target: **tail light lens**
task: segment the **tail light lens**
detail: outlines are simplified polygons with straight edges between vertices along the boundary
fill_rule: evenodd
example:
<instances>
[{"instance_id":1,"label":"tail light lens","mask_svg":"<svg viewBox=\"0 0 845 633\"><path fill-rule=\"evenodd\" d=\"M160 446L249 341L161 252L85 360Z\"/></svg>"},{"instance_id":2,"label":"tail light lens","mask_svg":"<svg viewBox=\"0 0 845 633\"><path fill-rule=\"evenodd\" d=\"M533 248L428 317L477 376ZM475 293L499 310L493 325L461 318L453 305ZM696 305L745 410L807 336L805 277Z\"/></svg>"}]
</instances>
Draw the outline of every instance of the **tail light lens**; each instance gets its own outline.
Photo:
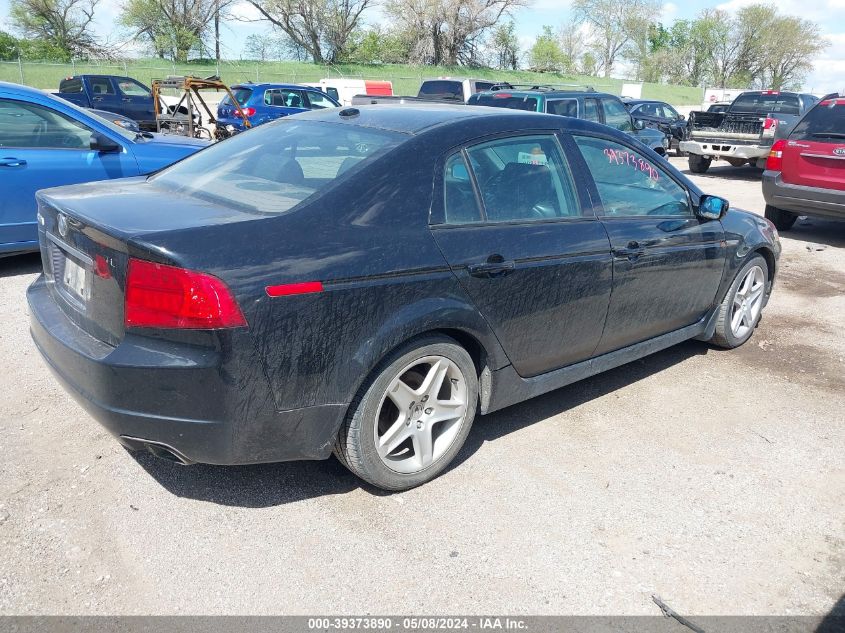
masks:
<instances>
[{"instance_id":1,"label":"tail light lens","mask_svg":"<svg viewBox=\"0 0 845 633\"><path fill-rule=\"evenodd\" d=\"M763 123L763 136L774 136L777 128L778 122L776 118L767 117Z\"/></svg>"},{"instance_id":2,"label":"tail light lens","mask_svg":"<svg viewBox=\"0 0 845 633\"><path fill-rule=\"evenodd\" d=\"M242 108L243 113L248 117L251 117L255 115L256 111L254 107L245 107L247 108Z\"/></svg>"},{"instance_id":3,"label":"tail light lens","mask_svg":"<svg viewBox=\"0 0 845 633\"><path fill-rule=\"evenodd\" d=\"M775 171L782 171L783 155L783 151L786 145L786 139L777 140L772 146L766 163L766 170Z\"/></svg>"},{"instance_id":4,"label":"tail light lens","mask_svg":"<svg viewBox=\"0 0 845 633\"><path fill-rule=\"evenodd\" d=\"M215 329L247 326L246 320L227 286L219 278L203 273L133 258L129 260L126 284L125 305L125 326L130 327L149 327L173 329Z\"/></svg>"}]
</instances>

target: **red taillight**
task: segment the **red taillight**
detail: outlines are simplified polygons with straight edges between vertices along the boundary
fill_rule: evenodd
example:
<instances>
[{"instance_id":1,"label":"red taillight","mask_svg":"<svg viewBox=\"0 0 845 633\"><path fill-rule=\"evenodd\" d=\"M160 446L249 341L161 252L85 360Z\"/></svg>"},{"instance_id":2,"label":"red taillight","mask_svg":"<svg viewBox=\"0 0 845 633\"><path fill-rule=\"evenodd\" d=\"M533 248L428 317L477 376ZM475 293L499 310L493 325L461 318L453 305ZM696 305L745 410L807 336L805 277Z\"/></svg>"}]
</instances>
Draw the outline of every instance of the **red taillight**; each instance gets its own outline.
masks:
<instances>
[{"instance_id":1,"label":"red taillight","mask_svg":"<svg viewBox=\"0 0 845 633\"><path fill-rule=\"evenodd\" d=\"M785 138L777 141L772 145L766 164L766 170L775 171L782 171L783 155L783 150L787 144Z\"/></svg>"},{"instance_id":2,"label":"red taillight","mask_svg":"<svg viewBox=\"0 0 845 633\"><path fill-rule=\"evenodd\" d=\"M243 113L248 117L252 117L256 112L255 108L251 107L245 107L247 108L242 108Z\"/></svg>"},{"instance_id":3,"label":"red taillight","mask_svg":"<svg viewBox=\"0 0 845 633\"><path fill-rule=\"evenodd\" d=\"M130 327L142 327L196 329L215 329L247 326L246 320L228 288L220 279L204 273L132 258L129 262L126 283L125 308L125 326Z\"/></svg>"},{"instance_id":4,"label":"red taillight","mask_svg":"<svg viewBox=\"0 0 845 633\"><path fill-rule=\"evenodd\" d=\"M764 120L763 127L766 130L777 127L778 120L774 118L768 117Z\"/></svg>"},{"instance_id":5,"label":"red taillight","mask_svg":"<svg viewBox=\"0 0 845 633\"><path fill-rule=\"evenodd\" d=\"M514 95L507 93L497 93L493 95L493 98L505 99L510 98Z\"/></svg>"}]
</instances>

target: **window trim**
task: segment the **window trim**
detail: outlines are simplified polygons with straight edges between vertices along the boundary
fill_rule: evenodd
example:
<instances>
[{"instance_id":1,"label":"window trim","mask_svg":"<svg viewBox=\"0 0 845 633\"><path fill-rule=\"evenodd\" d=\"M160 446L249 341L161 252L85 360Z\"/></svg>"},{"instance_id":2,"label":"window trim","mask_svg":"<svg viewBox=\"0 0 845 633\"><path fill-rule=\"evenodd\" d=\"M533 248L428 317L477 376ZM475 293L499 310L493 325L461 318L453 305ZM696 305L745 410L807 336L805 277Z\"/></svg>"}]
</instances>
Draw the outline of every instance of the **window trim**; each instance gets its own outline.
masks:
<instances>
[{"instance_id":1,"label":"window trim","mask_svg":"<svg viewBox=\"0 0 845 633\"><path fill-rule=\"evenodd\" d=\"M591 131L580 131L570 133L570 139L577 150L576 159L587 175L588 181L588 191L593 204L593 208L596 218L602 221L616 221L639 220L650 218L657 220L680 219L697 219L695 212L696 206L693 202L693 192L689 187L663 166L654 161L650 161L664 175L669 178L685 192L690 214L686 216L672 215L626 215L622 216L606 215L604 211L604 204L599 193L597 184L580 147L577 142L576 137L593 138L616 143L647 158L649 157L629 143L609 135Z\"/></svg>"},{"instance_id":2,"label":"window trim","mask_svg":"<svg viewBox=\"0 0 845 633\"><path fill-rule=\"evenodd\" d=\"M446 150L436 162L434 170L434 181L432 205L429 211L429 229L448 230L473 227L519 226L566 222L598 221L598 219L589 189L580 177L583 167L571 159L561 134L567 134L571 139L571 133L555 128L501 132L472 139ZM503 139L546 135L554 138L565 166L568 170L573 190L574 203L580 211L580 216L500 221L488 221L482 195L467 150L478 145ZM446 162L458 151L462 154L472 182L477 204L480 208L482 221L450 224L445 219L445 198L444 173ZM579 155L577 160L583 160Z\"/></svg>"}]
</instances>

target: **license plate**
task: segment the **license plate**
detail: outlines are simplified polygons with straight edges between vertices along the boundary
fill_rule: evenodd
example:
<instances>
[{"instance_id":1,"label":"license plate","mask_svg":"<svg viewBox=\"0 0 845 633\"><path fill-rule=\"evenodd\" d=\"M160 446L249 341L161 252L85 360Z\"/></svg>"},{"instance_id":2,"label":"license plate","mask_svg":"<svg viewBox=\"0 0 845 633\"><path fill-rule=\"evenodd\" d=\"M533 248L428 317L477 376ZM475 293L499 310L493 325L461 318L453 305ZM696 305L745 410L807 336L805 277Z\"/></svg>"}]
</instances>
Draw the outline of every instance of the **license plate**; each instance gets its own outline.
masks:
<instances>
[{"instance_id":1,"label":"license plate","mask_svg":"<svg viewBox=\"0 0 845 633\"><path fill-rule=\"evenodd\" d=\"M88 296L88 287L86 270L72 259L68 257L65 262L63 277L63 283L66 289L73 295L82 300L86 300Z\"/></svg>"}]
</instances>

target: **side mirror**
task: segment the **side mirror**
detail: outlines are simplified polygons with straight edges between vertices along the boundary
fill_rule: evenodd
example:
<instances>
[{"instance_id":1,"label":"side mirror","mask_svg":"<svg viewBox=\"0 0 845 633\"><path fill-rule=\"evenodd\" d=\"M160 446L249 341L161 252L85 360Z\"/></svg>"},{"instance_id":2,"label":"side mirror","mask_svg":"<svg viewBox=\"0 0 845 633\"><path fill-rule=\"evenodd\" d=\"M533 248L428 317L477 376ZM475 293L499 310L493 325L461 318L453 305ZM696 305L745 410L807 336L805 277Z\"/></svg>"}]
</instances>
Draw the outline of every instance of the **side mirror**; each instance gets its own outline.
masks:
<instances>
[{"instance_id":1,"label":"side mirror","mask_svg":"<svg viewBox=\"0 0 845 633\"><path fill-rule=\"evenodd\" d=\"M96 132L92 134L89 147L93 151L97 151L103 153L113 153L122 151L122 146L105 135Z\"/></svg>"},{"instance_id":2,"label":"side mirror","mask_svg":"<svg viewBox=\"0 0 845 633\"><path fill-rule=\"evenodd\" d=\"M681 121L685 121L686 119L686 117L684 115L680 114L678 116L678 120Z\"/></svg>"},{"instance_id":3,"label":"side mirror","mask_svg":"<svg viewBox=\"0 0 845 633\"><path fill-rule=\"evenodd\" d=\"M717 196L705 195L700 198L696 214L699 218L707 220L718 220L729 210L729 202L725 199Z\"/></svg>"},{"instance_id":4,"label":"side mirror","mask_svg":"<svg viewBox=\"0 0 845 633\"><path fill-rule=\"evenodd\" d=\"M640 119L634 119L633 122L633 129L636 130L642 130L646 128L644 121Z\"/></svg>"}]
</instances>

